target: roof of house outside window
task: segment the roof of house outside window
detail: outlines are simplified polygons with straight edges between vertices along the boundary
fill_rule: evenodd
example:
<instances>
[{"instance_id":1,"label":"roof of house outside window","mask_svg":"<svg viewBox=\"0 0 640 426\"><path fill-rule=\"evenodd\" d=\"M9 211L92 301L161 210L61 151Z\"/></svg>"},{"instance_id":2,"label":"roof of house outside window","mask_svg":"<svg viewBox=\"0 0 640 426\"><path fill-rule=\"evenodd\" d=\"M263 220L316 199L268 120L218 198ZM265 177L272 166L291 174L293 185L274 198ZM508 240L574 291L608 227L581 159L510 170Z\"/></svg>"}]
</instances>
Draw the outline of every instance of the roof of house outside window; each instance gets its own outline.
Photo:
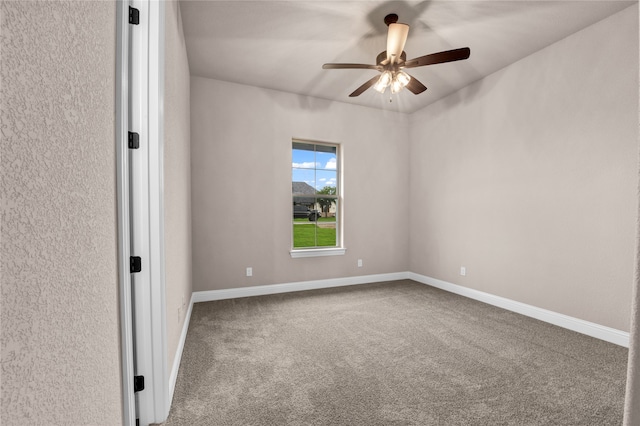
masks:
<instances>
[{"instance_id":1,"label":"roof of house outside window","mask_svg":"<svg viewBox=\"0 0 640 426\"><path fill-rule=\"evenodd\" d=\"M315 195L316 193L315 189L310 185L305 182L292 182L292 192L294 197L297 204L311 204L315 202L315 199L311 197L300 197L306 195Z\"/></svg>"}]
</instances>

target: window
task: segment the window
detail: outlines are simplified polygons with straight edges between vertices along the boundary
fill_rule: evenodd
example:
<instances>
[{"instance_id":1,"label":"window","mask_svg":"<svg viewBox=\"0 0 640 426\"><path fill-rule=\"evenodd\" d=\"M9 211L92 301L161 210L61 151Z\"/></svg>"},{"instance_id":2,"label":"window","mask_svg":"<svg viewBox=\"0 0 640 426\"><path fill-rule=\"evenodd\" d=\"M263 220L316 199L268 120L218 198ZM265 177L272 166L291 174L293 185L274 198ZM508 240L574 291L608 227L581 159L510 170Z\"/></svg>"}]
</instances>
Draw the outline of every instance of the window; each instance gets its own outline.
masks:
<instances>
[{"instance_id":1,"label":"window","mask_svg":"<svg viewBox=\"0 0 640 426\"><path fill-rule=\"evenodd\" d=\"M344 254L344 249L340 249L341 244L340 231L340 194L339 145L293 140L292 148L292 257L299 257L309 255L323 255Z\"/></svg>"}]
</instances>

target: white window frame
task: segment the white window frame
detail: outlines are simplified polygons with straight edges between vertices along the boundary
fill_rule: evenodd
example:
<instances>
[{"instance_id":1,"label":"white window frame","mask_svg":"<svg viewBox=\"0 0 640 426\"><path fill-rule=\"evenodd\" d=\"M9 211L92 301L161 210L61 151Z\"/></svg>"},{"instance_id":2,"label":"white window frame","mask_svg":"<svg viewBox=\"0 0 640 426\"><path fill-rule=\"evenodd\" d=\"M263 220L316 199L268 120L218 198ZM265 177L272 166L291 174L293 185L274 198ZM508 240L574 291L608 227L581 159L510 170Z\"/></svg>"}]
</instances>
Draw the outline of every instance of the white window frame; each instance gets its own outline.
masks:
<instances>
[{"instance_id":1,"label":"white window frame","mask_svg":"<svg viewBox=\"0 0 640 426\"><path fill-rule=\"evenodd\" d=\"M343 155L342 144L338 143L326 142L313 140L293 138L291 143L298 143L329 146L336 147L337 166L336 169L337 178L336 187L337 191L336 206L336 247L293 248L293 228L290 226L291 234L291 245L290 254L292 258L304 258L313 257L336 256L343 255L347 252L343 242L344 201L343 192ZM292 161L289 162L291 168Z\"/></svg>"}]
</instances>

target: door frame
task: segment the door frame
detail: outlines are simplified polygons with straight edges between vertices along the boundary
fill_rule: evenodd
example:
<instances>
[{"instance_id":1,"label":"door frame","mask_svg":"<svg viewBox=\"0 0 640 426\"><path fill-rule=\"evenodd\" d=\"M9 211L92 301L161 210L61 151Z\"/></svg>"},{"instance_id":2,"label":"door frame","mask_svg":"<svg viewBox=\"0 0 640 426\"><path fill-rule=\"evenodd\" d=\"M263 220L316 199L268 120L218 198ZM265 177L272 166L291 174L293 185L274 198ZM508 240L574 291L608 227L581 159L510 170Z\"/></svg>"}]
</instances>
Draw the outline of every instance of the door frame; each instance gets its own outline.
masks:
<instances>
[{"instance_id":1,"label":"door frame","mask_svg":"<svg viewBox=\"0 0 640 426\"><path fill-rule=\"evenodd\" d=\"M129 111L129 44L128 1L118 0L116 6L116 110L115 118L116 128L116 171L118 260L119 301L120 307L121 360L123 415L123 422L125 426L135 425L136 415L135 400L133 386L134 367L133 358L133 333L131 287L131 277L128 269L130 253L129 186L128 137L129 121L128 117Z\"/></svg>"},{"instance_id":2,"label":"door frame","mask_svg":"<svg viewBox=\"0 0 640 426\"><path fill-rule=\"evenodd\" d=\"M166 335L166 310L164 252L163 145L164 59L164 26L165 4L162 0L117 0L117 79L116 96L118 235L122 363L123 419L125 425L160 423L166 420L170 409ZM131 255L142 257L142 271L133 274L128 270ZM128 149L128 131L139 133L139 149ZM144 375L144 390L133 393L133 375ZM139 9L139 24L129 24L129 6Z\"/></svg>"}]
</instances>

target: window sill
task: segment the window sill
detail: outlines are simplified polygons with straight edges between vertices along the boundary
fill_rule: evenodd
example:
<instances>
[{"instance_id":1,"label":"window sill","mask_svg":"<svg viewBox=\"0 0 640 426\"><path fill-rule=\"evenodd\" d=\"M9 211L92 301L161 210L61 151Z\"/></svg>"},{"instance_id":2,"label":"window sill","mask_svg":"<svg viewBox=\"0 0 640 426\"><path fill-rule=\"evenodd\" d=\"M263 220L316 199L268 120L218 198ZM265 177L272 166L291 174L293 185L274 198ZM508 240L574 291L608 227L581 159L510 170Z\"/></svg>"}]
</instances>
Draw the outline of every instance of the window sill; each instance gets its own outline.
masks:
<instances>
[{"instance_id":1,"label":"window sill","mask_svg":"<svg viewBox=\"0 0 640 426\"><path fill-rule=\"evenodd\" d=\"M320 257L323 256L337 256L344 255L346 251L346 248L329 248L327 249L309 249L291 250L290 253L292 258Z\"/></svg>"}]
</instances>

